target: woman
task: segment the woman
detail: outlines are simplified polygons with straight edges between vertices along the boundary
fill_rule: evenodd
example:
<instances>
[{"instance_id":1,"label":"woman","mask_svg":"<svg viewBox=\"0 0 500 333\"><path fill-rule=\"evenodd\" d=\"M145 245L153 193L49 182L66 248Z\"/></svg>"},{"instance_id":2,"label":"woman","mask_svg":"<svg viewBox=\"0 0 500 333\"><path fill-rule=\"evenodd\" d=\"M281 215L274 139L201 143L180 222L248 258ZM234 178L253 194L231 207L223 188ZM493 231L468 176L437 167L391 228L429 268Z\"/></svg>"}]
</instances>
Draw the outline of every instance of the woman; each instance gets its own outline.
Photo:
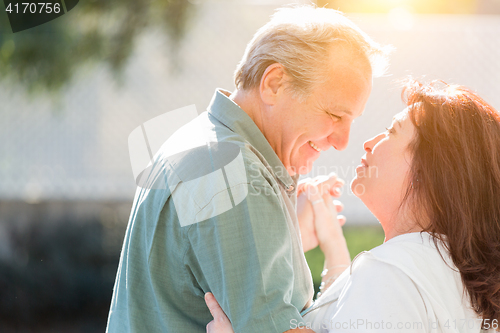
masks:
<instances>
[{"instance_id":1,"label":"woman","mask_svg":"<svg viewBox=\"0 0 500 333\"><path fill-rule=\"evenodd\" d=\"M349 268L336 279L336 272L325 272L324 285L325 292L304 314L304 323L291 323L291 329L304 326L317 332L383 331L420 332L478 332L482 329L498 329L500 317L500 114L472 91L460 86L445 86L440 88L436 82L426 86L411 80L403 90L403 97L408 107L394 117L391 128L364 143L365 154L356 170L356 177L351 184L351 189L380 221L386 235L384 244L355 258ZM337 221L335 208L329 197L321 197L312 185L308 187L308 195L313 204L318 241L325 252L326 261L336 263L336 254L342 253L343 243L330 241L339 238L340 226ZM207 327L214 332L224 332L230 325L210 293L205 298L216 320Z\"/></svg>"}]
</instances>

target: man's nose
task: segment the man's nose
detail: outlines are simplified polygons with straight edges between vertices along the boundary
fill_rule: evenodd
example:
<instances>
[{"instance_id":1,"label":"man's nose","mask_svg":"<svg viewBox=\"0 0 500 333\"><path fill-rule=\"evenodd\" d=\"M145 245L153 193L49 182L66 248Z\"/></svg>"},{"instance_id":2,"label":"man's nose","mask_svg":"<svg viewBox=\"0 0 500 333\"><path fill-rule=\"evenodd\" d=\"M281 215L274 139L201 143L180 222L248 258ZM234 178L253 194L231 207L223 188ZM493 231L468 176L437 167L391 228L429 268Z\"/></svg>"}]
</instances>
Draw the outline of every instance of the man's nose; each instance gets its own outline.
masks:
<instances>
[{"instance_id":1,"label":"man's nose","mask_svg":"<svg viewBox=\"0 0 500 333\"><path fill-rule=\"evenodd\" d=\"M351 123L349 123L339 128L339 127L334 128L333 133L329 136L328 140L331 145L337 150L339 151L344 150L347 146L348 145L351 126Z\"/></svg>"}]
</instances>

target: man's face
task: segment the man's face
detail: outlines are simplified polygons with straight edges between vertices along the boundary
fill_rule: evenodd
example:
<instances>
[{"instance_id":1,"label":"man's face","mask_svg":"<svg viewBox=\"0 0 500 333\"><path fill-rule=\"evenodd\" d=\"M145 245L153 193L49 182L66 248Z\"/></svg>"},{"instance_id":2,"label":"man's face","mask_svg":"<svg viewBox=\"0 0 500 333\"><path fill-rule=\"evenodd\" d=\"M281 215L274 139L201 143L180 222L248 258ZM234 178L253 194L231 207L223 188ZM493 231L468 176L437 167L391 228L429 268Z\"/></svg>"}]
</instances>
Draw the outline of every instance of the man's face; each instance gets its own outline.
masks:
<instances>
[{"instance_id":1,"label":"man's face","mask_svg":"<svg viewBox=\"0 0 500 333\"><path fill-rule=\"evenodd\" d=\"M351 125L354 119L361 115L364 109L372 88L372 81L371 72L367 66L357 66L350 64L350 61L335 65L329 70L328 79L324 84L315 87L307 99L300 101L292 96L292 92L284 91L275 108L280 117L279 131L281 134L279 140L280 144L273 147L286 168L291 175L308 173L312 168L312 164L319 156L321 151L325 151L333 146L336 150L342 150L347 147Z\"/></svg>"}]
</instances>

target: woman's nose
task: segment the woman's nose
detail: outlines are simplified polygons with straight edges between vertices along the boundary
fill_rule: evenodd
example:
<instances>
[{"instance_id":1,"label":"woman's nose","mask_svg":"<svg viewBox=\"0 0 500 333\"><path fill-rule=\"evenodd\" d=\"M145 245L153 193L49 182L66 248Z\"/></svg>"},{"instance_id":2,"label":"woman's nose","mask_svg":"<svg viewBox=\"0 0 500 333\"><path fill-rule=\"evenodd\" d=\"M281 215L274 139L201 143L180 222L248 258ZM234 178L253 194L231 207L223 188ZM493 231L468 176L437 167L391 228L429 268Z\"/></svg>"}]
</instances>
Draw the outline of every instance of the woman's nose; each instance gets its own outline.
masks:
<instances>
[{"instance_id":1,"label":"woman's nose","mask_svg":"<svg viewBox=\"0 0 500 333\"><path fill-rule=\"evenodd\" d=\"M363 146L365 151L367 152L371 152L371 146L370 144L371 140L368 140L364 142Z\"/></svg>"},{"instance_id":2,"label":"woman's nose","mask_svg":"<svg viewBox=\"0 0 500 333\"><path fill-rule=\"evenodd\" d=\"M384 135L384 133L381 133L376 136L364 142L363 146L365 151L367 152L371 152L373 148L381 139Z\"/></svg>"}]
</instances>

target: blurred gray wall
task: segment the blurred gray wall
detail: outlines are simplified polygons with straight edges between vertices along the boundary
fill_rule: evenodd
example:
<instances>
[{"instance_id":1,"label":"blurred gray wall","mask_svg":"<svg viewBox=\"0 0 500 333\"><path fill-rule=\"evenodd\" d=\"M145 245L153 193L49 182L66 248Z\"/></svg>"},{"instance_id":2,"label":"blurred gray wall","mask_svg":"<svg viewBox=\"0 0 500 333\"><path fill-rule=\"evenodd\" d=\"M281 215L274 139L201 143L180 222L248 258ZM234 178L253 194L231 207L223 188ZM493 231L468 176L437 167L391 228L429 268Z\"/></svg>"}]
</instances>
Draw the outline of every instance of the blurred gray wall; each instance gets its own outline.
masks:
<instances>
[{"instance_id":1,"label":"blurred gray wall","mask_svg":"<svg viewBox=\"0 0 500 333\"><path fill-rule=\"evenodd\" d=\"M166 38L158 31L151 31L142 36L120 84L112 77L106 67L89 66L78 73L72 85L65 88L62 100L55 104L44 98L29 99L20 88L3 82L0 91L0 200L33 203L56 201L75 202L95 201L100 202L118 201L131 202L135 188L127 147L128 136L133 129L151 118L187 105L195 104L199 113L205 110L216 87L234 89L232 73L253 33L268 20L278 3L231 1L211 1L198 4L196 17L180 49L176 62L169 58ZM387 77L374 79L374 88L365 113L353 125L349 148L341 152L331 150L324 153L316 163L311 175L335 171L349 183L363 153L362 143L389 125L393 115L403 108L399 88L395 81L409 74L427 79L441 79L450 83L458 83L472 87L496 108L500 108L500 16L476 16L416 15L397 11L387 15L347 15L378 42L395 46ZM375 219L359 200L347 191L347 187L342 199L349 223L376 223Z\"/></svg>"}]
</instances>

